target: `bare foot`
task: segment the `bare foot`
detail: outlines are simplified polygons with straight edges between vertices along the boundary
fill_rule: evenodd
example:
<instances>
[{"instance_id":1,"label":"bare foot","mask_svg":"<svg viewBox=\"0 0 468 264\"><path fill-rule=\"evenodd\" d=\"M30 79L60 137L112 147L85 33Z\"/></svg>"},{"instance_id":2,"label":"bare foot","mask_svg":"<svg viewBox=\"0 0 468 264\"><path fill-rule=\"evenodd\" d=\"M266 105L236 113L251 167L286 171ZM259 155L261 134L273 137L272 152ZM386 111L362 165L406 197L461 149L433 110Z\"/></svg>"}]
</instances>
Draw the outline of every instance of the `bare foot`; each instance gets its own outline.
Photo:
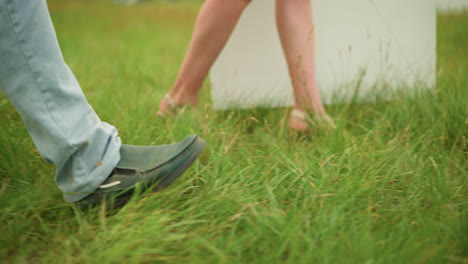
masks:
<instances>
[{"instance_id":1,"label":"bare foot","mask_svg":"<svg viewBox=\"0 0 468 264\"><path fill-rule=\"evenodd\" d=\"M290 130L301 133L309 131L312 127L311 126L318 128L325 129L332 129L336 128L334 123L330 116L329 116L324 112L319 114L315 114L312 119L306 112L304 112L298 109L294 109L291 113L288 123L288 126Z\"/></svg>"},{"instance_id":2,"label":"bare foot","mask_svg":"<svg viewBox=\"0 0 468 264\"><path fill-rule=\"evenodd\" d=\"M301 111L299 112L295 110L294 109L292 113L291 111L291 115L288 121L288 126L290 130L295 131L300 133L305 132L310 129L309 128L309 124L307 123L307 119L305 113Z\"/></svg>"},{"instance_id":3,"label":"bare foot","mask_svg":"<svg viewBox=\"0 0 468 264\"><path fill-rule=\"evenodd\" d=\"M185 97L185 98L177 96L173 96L169 94L168 92L160 103L159 107L159 111L157 113L158 116L166 117L167 116L176 116L176 115L181 113L185 110L186 106L191 106L192 108L196 108L196 107L198 100L197 96L191 97Z\"/></svg>"}]
</instances>

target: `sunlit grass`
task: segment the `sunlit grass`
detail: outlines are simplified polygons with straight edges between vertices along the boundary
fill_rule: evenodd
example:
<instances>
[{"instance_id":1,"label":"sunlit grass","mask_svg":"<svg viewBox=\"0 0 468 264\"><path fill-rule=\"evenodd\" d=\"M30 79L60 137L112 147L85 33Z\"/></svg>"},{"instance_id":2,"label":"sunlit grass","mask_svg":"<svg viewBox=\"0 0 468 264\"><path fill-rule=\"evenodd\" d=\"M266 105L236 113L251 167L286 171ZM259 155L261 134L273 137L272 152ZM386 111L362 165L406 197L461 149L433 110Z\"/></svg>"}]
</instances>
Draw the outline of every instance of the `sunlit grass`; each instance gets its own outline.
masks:
<instances>
[{"instance_id":1,"label":"sunlit grass","mask_svg":"<svg viewBox=\"0 0 468 264\"><path fill-rule=\"evenodd\" d=\"M49 5L65 58L80 82L88 100L102 119L117 126L123 141L130 144L160 144L179 140L188 134L197 133L207 140L206 151L195 165L166 190L134 200L120 211L110 214L99 208L85 213L64 202L53 178L54 168L42 161L30 139L19 116L4 97L0 96L0 223L0 263L182 263L434 263L467 263L467 257L467 145L468 33L468 14L438 16L438 82L436 90L425 92L418 97L371 104L329 106L329 112L336 120L338 128L332 132L319 132L300 138L287 134L286 124L288 109L257 109L246 111L215 112L211 107L208 86L203 89L199 111L166 120L156 118L155 113L159 102L174 80L189 40L199 3L187 2L179 4L157 1L129 7L114 6L107 2L73 1L51 1Z\"/></svg>"}]
</instances>

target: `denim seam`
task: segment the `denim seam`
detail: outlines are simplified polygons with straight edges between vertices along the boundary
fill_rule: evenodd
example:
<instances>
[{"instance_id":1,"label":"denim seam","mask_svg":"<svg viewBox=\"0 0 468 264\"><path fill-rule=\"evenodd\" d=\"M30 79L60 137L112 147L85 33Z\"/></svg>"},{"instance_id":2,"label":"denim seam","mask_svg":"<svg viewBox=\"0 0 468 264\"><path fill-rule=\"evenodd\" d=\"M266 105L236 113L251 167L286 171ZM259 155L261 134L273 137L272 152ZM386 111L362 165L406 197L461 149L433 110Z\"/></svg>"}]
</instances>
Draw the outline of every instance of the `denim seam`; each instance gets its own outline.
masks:
<instances>
[{"instance_id":1,"label":"denim seam","mask_svg":"<svg viewBox=\"0 0 468 264\"><path fill-rule=\"evenodd\" d=\"M15 18L16 17L16 13L11 3L10 1L7 1L7 10L9 11L10 19L12 25L13 31L20 45L20 47L28 67L41 95L42 100L46 109L49 114L54 121L64 141L70 148L74 150L76 160L78 163L78 168L75 168L78 174L85 175L90 175L86 171L81 154L77 147L71 144L68 140L59 121L54 113L54 107L51 102L49 93L46 89L45 91L43 85L43 80L40 78L39 73L34 71L31 65L31 57L25 49L25 42L21 35L19 28L18 29L19 24ZM90 183L86 183L87 186L92 184ZM70 157L73 158L73 153Z\"/></svg>"},{"instance_id":2,"label":"denim seam","mask_svg":"<svg viewBox=\"0 0 468 264\"><path fill-rule=\"evenodd\" d=\"M42 82L40 78L38 77L36 72L32 69L31 64L30 58L24 48L25 41L21 38L18 27L18 23L15 18L15 13L12 7L11 2L13 0L7 1L7 9L9 12L10 18L15 35L17 39L20 44L20 47L26 62L36 84L39 89L45 106L48 112L55 122L61 134L65 141L70 147L76 151L78 148L69 143L61 126L57 119L53 113L50 108L51 108L49 101L51 101L44 97L44 93L45 93L41 84Z\"/></svg>"}]
</instances>

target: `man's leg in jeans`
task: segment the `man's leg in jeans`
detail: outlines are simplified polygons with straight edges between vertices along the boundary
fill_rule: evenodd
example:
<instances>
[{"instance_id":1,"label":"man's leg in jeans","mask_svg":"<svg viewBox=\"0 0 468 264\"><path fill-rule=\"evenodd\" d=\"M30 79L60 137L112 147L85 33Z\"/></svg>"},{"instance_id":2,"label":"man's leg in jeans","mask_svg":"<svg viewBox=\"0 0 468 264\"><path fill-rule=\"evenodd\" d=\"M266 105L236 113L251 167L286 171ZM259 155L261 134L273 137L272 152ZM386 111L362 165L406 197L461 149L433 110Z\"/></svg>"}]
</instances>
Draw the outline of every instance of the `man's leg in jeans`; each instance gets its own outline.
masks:
<instances>
[{"instance_id":1,"label":"man's leg in jeans","mask_svg":"<svg viewBox=\"0 0 468 264\"><path fill-rule=\"evenodd\" d=\"M79 201L95 191L104 182L119 163L121 152L121 142L114 127L101 121L86 100L77 81L63 59L50 18L45 0L0 0L0 87L19 112L35 144L43 157L56 165L56 181L63 193L66 201L71 202ZM162 159L151 157L156 151L161 152L160 148L152 152L146 149L130 148L126 153L130 153L134 157L144 152L147 158L142 164L154 171L147 163L151 161L159 166ZM171 151L182 151L192 143L188 142L178 148L172 148ZM194 155L188 165L187 160L179 161L186 167L190 165ZM175 170L181 164L177 164L167 169ZM131 162L129 166L138 165L139 160ZM169 158L175 153L167 152ZM129 164L127 160L122 164ZM156 178L157 174L150 177Z\"/></svg>"},{"instance_id":2,"label":"man's leg in jeans","mask_svg":"<svg viewBox=\"0 0 468 264\"><path fill-rule=\"evenodd\" d=\"M18 110L35 144L43 157L56 165L56 181L68 202L75 202L94 190L107 178L119 161L120 140L117 136L117 130L108 124L100 121L96 114L87 102L74 76L64 61L58 44L45 1L39 0L24 0L20 1L0 0L0 62L0 87Z\"/></svg>"}]
</instances>

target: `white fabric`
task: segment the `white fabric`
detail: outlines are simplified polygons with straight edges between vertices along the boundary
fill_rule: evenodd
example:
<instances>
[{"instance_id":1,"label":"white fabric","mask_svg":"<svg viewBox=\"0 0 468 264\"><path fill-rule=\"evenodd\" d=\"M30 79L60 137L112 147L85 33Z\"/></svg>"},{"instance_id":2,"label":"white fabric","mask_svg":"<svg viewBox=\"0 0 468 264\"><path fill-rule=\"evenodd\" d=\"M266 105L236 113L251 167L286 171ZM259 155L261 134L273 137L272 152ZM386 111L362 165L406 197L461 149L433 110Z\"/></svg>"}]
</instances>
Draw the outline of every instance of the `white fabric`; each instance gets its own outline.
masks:
<instances>
[{"instance_id":1,"label":"white fabric","mask_svg":"<svg viewBox=\"0 0 468 264\"><path fill-rule=\"evenodd\" d=\"M391 92L400 88L410 92L417 87L431 87L435 86L436 46L436 0L314 0L312 5L315 28L317 78L323 100L327 104L349 102L353 100L359 102L373 101L376 96L390 97ZM233 34L211 70L212 97L215 109L242 108L249 108L253 106L265 106L269 107L290 106L293 102L292 89L274 21L274 0L253 0L243 14ZM355 94L358 83L360 83L359 91Z\"/></svg>"}]
</instances>

